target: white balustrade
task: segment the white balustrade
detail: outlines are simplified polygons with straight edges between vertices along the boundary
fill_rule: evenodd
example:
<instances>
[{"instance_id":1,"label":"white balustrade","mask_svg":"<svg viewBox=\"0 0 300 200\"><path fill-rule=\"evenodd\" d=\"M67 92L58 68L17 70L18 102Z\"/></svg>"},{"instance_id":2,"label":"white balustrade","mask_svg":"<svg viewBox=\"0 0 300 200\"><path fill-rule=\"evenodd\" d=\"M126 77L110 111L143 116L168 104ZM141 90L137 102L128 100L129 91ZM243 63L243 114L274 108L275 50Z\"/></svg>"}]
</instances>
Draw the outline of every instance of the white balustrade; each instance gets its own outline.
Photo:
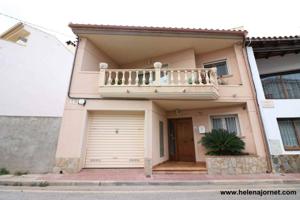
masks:
<instances>
[{"instance_id":1,"label":"white balustrade","mask_svg":"<svg viewBox=\"0 0 300 200\"><path fill-rule=\"evenodd\" d=\"M104 65L104 63L100 63L99 86L103 87L106 86L116 87L139 86L143 87L156 86L189 86L193 87L211 85L218 86L216 68L187 68L177 69L171 68L161 69L162 64L158 62L154 63L155 69L107 69L107 65Z\"/></svg>"}]
</instances>

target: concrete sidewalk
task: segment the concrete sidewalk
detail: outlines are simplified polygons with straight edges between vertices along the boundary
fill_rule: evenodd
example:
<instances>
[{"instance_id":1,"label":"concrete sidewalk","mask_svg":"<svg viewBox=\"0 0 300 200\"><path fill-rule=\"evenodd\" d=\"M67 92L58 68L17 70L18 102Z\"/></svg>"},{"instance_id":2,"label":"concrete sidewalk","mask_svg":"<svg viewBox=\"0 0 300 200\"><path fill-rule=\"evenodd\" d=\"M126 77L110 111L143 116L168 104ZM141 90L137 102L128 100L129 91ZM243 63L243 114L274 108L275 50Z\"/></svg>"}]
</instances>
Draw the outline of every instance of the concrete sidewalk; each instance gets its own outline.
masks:
<instances>
[{"instance_id":1,"label":"concrete sidewalk","mask_svg":"<svg viewBox=\"0 0 300 200\"><path fill-rule=\"evenodd\" d=\"M89 186L102 186L131 185L179 185L177 186L186 185L196 185L219 184L233 184L266 183L278 184L287 183L300 184L300 174L266 174L244 175L221 175L215 176L198 173L154 173L153 176L148 178L144 176L144 170L130 169L100 169L90 169L88 170L82 170L81 172L74 174L40 174L36 175L32 174L19 176L8 175L0 176L0 185L15 186Z\"/></svg>"}]
</instances>

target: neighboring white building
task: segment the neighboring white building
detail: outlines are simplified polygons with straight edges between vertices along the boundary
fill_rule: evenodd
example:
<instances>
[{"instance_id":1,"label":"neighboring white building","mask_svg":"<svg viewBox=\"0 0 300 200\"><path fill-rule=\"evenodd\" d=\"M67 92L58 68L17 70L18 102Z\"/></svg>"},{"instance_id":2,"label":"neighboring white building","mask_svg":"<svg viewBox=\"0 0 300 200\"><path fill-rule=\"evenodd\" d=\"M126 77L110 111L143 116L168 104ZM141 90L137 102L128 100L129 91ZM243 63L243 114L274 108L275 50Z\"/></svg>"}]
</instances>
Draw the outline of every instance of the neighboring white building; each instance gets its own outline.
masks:
<instances>
[{"instance_id":1,"label":"neighboring white building","mask_svg":"<svg viewBox=\"0 0 300 200\"><path fill-rule=\"evenodd\" d=\"M247 51L251 70L257 94L258 102L270 152L273 166L273 171L278 172L300 172L300 53L300 37L296 36L294 37L264 38L252 38L247 41Z\"/></svg>"},{"instance_id":2,"label":"neighboring white building","mask_svg":"<svg viewBox=\"0 0 300 200\"><path fill-rule=\"evenodd\" d=\"M1 96L0 101L0 168L5 167L12 171L45 172L51 170L54 157L61 120L64 108L64 104L67 94L69 80L71 72L74 53L54 36L43 31L23 23L18 23L0 36L0 92Z\"/></svg>"}]
</instances>

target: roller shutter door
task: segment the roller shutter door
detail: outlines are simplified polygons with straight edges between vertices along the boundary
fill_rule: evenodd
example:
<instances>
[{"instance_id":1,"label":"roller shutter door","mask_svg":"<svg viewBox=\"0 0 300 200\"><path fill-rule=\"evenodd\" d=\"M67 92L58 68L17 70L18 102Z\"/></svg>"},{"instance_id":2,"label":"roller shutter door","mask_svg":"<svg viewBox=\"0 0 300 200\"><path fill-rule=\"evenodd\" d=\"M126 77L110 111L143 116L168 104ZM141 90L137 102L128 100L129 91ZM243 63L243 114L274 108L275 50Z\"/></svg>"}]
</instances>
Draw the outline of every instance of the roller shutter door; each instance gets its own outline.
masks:
<instances>
[{"instance_id":1,"label":"roller shutter door","mask_svg":"<svg viewBox=\"0 0 300 200\"><path fill-rule=\"evenodd\" d=\"M85 165L86 168L121 168L144 167L144 115L141 113L117 112L95 113L90 113L89 117L87 143Z\"/></svg>"}]
</instances>

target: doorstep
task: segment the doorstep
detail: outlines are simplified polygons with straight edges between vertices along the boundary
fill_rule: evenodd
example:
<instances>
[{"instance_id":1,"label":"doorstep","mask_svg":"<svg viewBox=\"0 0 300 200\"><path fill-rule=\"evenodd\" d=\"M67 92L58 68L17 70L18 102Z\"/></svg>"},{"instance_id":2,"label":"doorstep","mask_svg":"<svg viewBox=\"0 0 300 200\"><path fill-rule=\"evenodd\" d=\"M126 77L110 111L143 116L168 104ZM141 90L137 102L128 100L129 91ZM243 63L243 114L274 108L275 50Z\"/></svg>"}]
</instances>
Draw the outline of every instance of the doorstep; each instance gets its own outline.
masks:
<instances>
[{"instance_id":1,"label":"doorstep","mask_svg":"<svg viewBox=\"0 0 300 200\"><path fill-rule=\"evenodd\" d=\"M166 161L168 162L164 162L153 167L153 171L154 173L161 172L173 172L178 173L176 172L183 173L207 173L207 170L205 162L191 162L173 161Z\"/></svg>"}]
</instances>

